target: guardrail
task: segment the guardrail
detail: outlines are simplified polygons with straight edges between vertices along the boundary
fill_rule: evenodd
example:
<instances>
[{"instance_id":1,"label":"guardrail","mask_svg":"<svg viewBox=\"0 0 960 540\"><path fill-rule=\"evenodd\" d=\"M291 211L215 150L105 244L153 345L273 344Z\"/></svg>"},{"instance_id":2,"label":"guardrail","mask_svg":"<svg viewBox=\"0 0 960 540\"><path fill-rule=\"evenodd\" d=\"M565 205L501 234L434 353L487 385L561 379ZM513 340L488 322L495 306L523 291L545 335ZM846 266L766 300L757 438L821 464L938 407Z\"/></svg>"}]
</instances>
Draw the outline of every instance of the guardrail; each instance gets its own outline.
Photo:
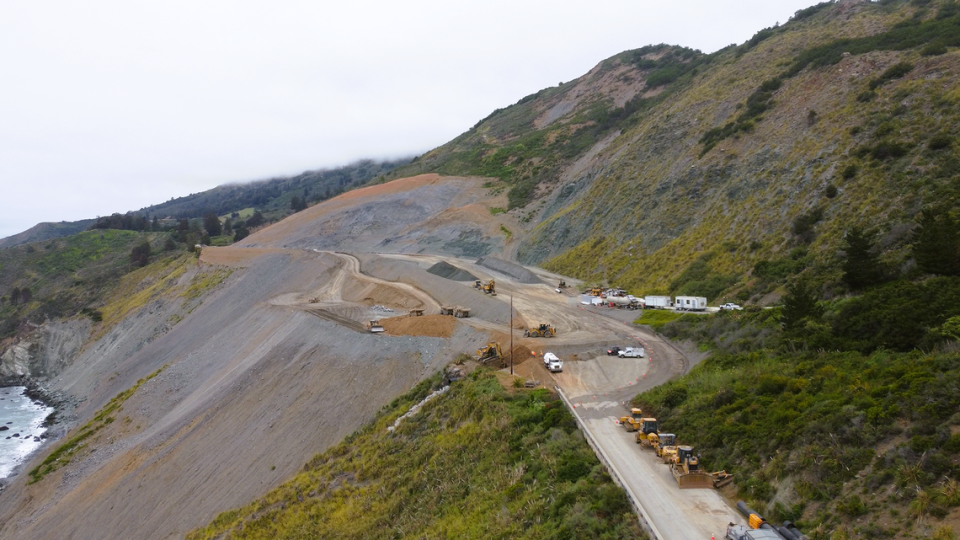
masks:
<instances>
[{"instance_id":1,"label":"guardrail","mask_svg":"<svg viewBox=\"0 0 960 540\"><path fill-rule=\"evenodd\" d=\"M553 386L575 419L579 428L584 434L585 438L613 479L627 494L629 499L637 514L640 525L654 540L663 540L664 538L652 521L636 495L623 479L622 475L597 442L563 392L558 386Z\"/></svg>"}]
</instances>

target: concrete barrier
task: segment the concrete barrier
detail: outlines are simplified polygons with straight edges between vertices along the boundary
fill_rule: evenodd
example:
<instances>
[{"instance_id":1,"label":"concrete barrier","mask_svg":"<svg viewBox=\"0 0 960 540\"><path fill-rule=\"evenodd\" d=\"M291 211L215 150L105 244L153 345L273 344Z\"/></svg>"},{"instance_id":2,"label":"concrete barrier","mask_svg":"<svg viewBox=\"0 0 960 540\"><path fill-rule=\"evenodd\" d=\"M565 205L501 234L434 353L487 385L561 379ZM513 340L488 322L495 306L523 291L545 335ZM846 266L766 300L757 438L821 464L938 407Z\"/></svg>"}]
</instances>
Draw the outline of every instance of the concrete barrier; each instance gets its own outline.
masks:
<instances>
[{"instance_id":1,"label":"concrete barrier","mask_svg":"<svg viewBox=\"0 0 960 540\"><path fill-rule=\"evenodd\" d=\"M579 428L583 433L585 438L613 479L627 494L629 499L637 514L641 527L655 540L663 540L663 536L651 520L649 515L637 496L623 479L622 475L616 468L590 432L571 403L559 387L555 386L556 391L575 419Z\"/></svg>"}]
</instances>

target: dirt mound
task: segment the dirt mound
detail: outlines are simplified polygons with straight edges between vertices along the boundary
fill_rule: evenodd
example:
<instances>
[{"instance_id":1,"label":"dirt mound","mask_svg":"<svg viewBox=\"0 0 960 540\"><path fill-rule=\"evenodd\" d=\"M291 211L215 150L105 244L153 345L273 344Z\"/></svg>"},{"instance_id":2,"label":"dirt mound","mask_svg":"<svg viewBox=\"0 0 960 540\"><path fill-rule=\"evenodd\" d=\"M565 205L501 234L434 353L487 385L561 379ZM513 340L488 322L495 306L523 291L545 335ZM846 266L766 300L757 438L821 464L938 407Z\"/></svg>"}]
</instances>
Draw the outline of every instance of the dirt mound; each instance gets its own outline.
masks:
<instances>
[{"instance_id":1,"label":"dirt mound","mask_svg":"<svg viewBox=\"0 0 960 540\"><path fill-rule=\"evenodd\" d=\"M457 281L471 282L477 279L474 275L467 271L452 265L444 261L440 261L429 268L427 272L450 280Z\"/></svg>"},{"instance_id":2,"label":"dirt mound","mask_svg":"<svg viewBox=\"0 0 960 540\"><path fill-rule=\"evenodd\" d=\"M401 316L381 319L380 322L388 334L446 338L451 337L458 321L452 316L440 315L425 315L423 316Z\"/></svg>"},{"instance_id":3,"label":"dirt mound","mask_svg":"<svg viewBox=\"0 0 960 540\"><path fill-rule=\"evenodd\" d=\"M484 257L477 260L476 264L496 271L511 277L522 283L532 284L541 282L534 273L520 265L492 257Z\"/></svg>"},{"instance_id":4,"label":"dirt mound","mask_svg":"<svg viewBox=\"0 0 960 540\"><path fill-rule=\"evenodd\" d=\"M343 300L360 303L370 306L379 304L396 309L424 308L423 302L397 287L386 285L380 283L366 282L354 279L347 279L342 288Z\"/></svg>"}]
</instances>

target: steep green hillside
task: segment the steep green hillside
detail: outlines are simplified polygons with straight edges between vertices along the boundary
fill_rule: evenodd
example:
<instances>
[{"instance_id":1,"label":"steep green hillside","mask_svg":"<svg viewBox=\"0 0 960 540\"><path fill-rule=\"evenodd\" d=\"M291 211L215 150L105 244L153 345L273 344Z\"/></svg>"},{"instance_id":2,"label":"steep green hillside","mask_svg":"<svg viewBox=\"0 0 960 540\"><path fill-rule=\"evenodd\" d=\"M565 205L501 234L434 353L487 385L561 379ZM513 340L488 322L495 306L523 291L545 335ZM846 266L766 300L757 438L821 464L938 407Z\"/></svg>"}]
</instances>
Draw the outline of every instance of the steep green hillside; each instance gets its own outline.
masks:
<instances>
[{"instance_id":1,"label":"steep green hillside","mask_svg":"<svg viewBox=\"0 0 960 540\"><path fill-rule=\"evenodd\" d=\"M421 157L416 165L424 170L495 176L510 190L514 211L533 228L516 253L521 260L590 280L624 286L636 293L673 292L760 299L768 290L754 290L748 278L757 263L791 258L797 274L807 269L825 284L836 280L836 255L842 234L852 226L861 226L879 245L883 260L892 266L908 263L907 245L919 211L932 204L954 199L960 170L957 143L960 127L960 9L954 1L891 0L877 3L849 0L804 9L783 26L762 30L748 42L707 55L676 47L648 47L610 57L580 79L535 94L489 117L452 142Z\"/></svg>"},{"instance_id":2,"label":"steep green hillside","mask_svg":"<svg viewBox=\"0 0 960 540\"><path fill-rule=\"evenodd\" d=\"M951 538L960 521L960 359L960 324L960 278L938 278L917 284L899 281L879 286L858 297L797 309L792 287L784 308L738 312L721 312L712 316L685 315L660 327L667 337L697 341L714 353L687 375L636 397L633 403L659 418L663 430L675 432L682 443L693 445L710 470L724 469L736 475L736 491L770 519L796 521L812 539L867 538Z\"/></svg>"},{"instance_id":3,"label":"steep green hillside","mask_svg":"<svg viewBox=\"0 0 960 540\"><path fill-rule=\"evenodd\" d=\"M624 492L613 484L580 434L573 419L558 398L545 390L507 392L490 372L480 371L452 385L449 392L430 401L417 413L403 420L394 433L387 428L439 385L439 377L424 382L383 410L376 420L339 445L310 460L298 476L246 507L221 514L207 527L189 534L187 539L404 538L644 538Z\"/></svg>"},{"instance_id":4,"label":"steep green hillside","mask_svg":"<svg viewBox=\"0 0 960 540\"><path fill-rule=\"evenodd\" d=\"M145 242L152 243L152 252L163 254L162 242L166 235L154 233L137 233L132 231L105 230L83 232L67 237L0 249L0 339L6 338L28 323L40 324L47 319L70 317L82 312L96 319L101 316L97 310L110 291L118 284L121 277L137 267L131 260L131 250ZM178 257L179 253L170 252L169 257Z\"/></svg>"},{"instance_id":5,"label":"steep green hillside","mask_svg":"<svg viewBox=\"0 0 960 540\"><path fill-rule=\"evenodd\" d=\"M23 232L4 238L0 238L0 249L28 243L58 238L71 235L86 230L94 223L94 219L89 219L73 222L45 223L41 223Z\"/></svg>"}]
</instances>

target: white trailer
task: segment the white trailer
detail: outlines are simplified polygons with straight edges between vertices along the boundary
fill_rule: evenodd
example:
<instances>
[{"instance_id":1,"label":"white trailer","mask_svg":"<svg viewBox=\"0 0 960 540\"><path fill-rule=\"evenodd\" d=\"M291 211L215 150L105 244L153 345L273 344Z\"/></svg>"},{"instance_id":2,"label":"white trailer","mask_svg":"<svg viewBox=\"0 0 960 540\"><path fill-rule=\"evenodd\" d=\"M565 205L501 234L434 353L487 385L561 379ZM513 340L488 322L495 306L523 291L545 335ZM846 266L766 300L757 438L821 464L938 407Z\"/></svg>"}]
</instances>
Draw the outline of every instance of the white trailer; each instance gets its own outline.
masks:
<instances>
[{"instance_id":1,"label":"white trailer","mask_svg":"<svg viewBox=\"0 0 960 540\"><path fill-rule=\"evenodd\" d=\"M648 309L670 309L672 306L671 298L668 296L646 296L644 299L645 307Z\"/></svg>"},{"instance_id":2,"label":"white trailer","mask_svg":"<svg viewBox=\"0 0 960 540\"><path fill-rule=\"evenodd\" d=\"M707 307L707 299L704 297L682 296L675 297L675 309L682 311L705 311Z\"/></svg>"}]
</instances>

